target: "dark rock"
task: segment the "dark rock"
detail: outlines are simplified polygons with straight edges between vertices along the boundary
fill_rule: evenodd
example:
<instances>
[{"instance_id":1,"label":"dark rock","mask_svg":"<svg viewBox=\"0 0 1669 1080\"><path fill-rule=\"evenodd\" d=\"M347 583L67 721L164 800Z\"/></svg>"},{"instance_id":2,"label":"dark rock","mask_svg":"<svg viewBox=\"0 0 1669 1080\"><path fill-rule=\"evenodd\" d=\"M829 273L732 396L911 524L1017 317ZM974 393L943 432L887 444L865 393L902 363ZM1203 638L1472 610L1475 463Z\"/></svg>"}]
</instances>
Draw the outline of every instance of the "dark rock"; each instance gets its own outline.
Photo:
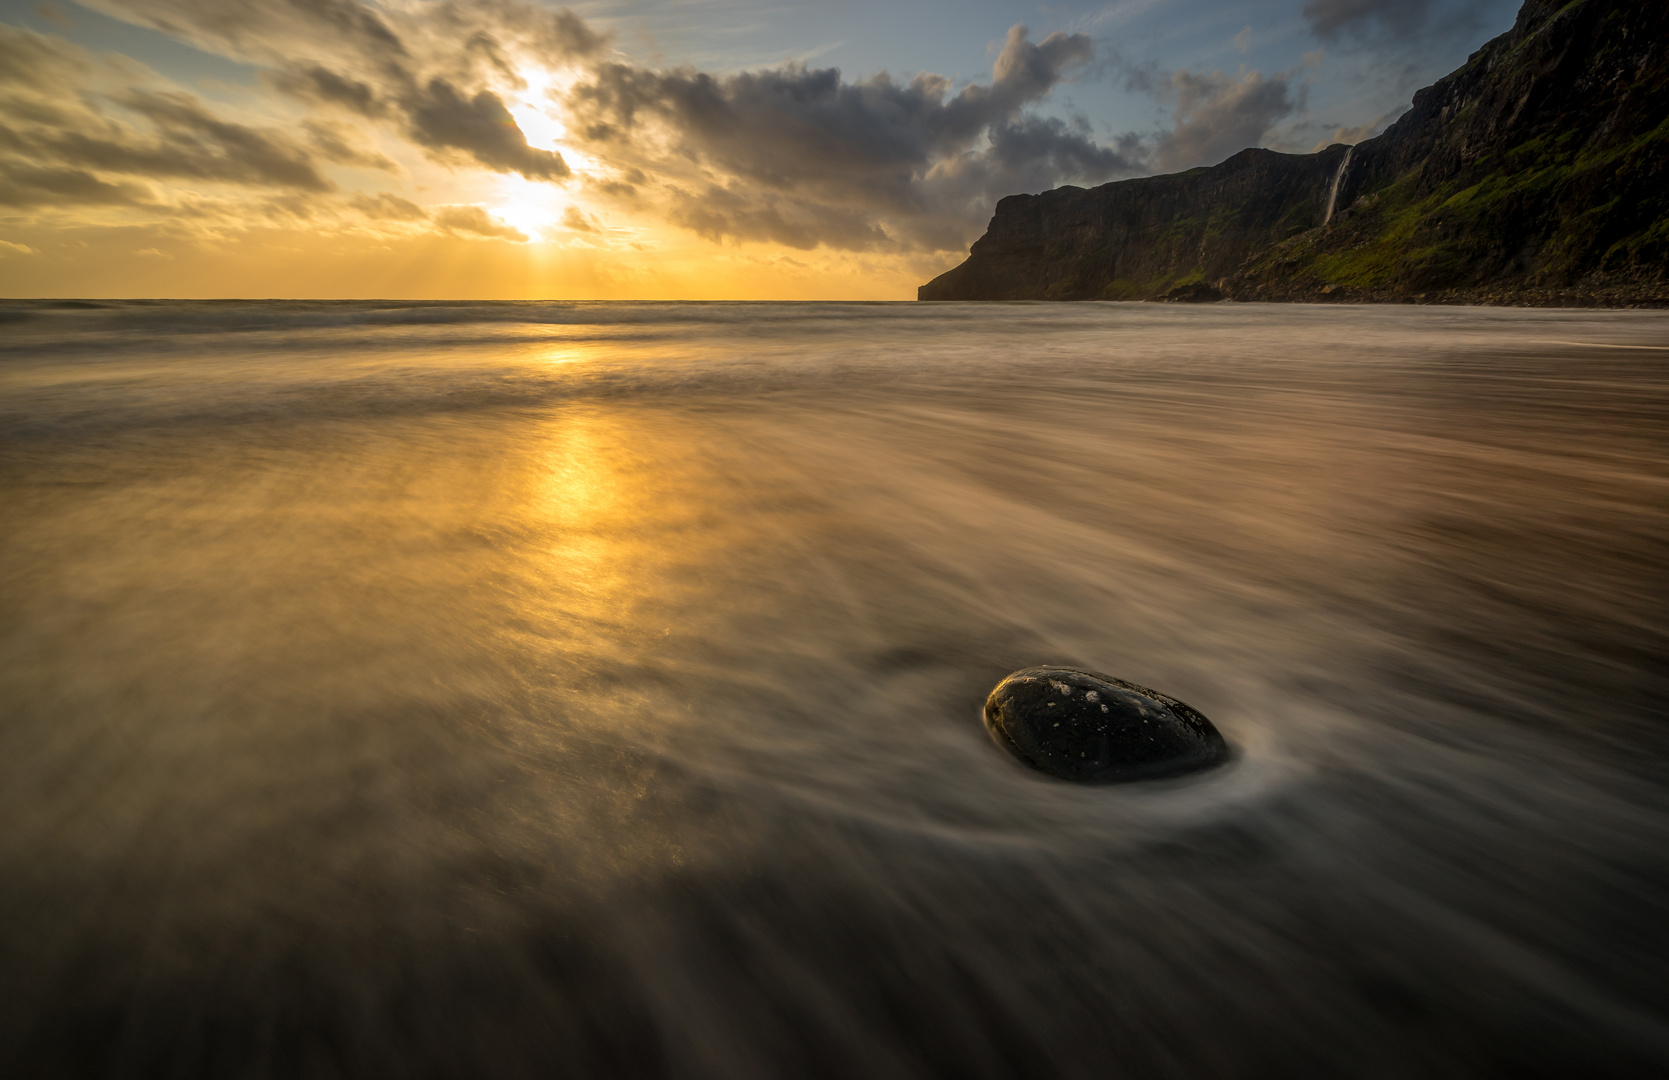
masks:
<instances>
[{"instance_id":1,"label":"dark rock","mask_svg":"<svg viewBox=\"0 0 1669 1080\"><path fill-rule=\"evenodd\" d=\"M1105 783L1175 776L1220 764L1230 755L1226 742L1207 718L1186 704L1168 696L1119 679L1068 668L1034 667L1011 673L990 693L984 708L985 725L995 741L1031 767L1060 778L1089 783Z\"/></svg>"},{"instance_id":2,"label":"dark rock","mask_svg":"<svg viewBox=\"0 0 1669 1080\"><path fill-rule=\"evenodd\" d=\"M1089 190L1069 186L1035 195L1012 195L1000 200L984 237L974 243L968 260L918 289L919 300L1109 299L1140 300L1160 298L1184 279L1215 281L1233 274L1245 260L1279 242L1322 225L1332 182L1350 148L1337 144L1313 155L1283 154L1260 148L1246 149L1215 168L1118 182Z\"/></svg>"}]
</instances>

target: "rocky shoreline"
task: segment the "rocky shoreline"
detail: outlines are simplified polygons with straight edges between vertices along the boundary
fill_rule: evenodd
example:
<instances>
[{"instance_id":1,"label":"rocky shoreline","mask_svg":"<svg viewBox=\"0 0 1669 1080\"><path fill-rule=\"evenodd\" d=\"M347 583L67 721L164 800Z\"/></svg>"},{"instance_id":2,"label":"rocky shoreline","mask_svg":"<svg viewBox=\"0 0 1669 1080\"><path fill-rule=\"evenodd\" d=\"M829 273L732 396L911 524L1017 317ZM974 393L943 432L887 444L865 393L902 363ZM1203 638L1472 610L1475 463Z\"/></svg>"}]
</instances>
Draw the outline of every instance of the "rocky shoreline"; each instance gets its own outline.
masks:
<instances>
[{"instance_id":1,"label":"rocky shoreline","mask_svg":"<svg viewBox=\"0 0 1669 1080\"><path fill-rule=\"evenodd\" d=\"M1227 281L1218 286L1186 286L1150 299L1154 302L1179 303L1250 302L1333 304L1385 304L1617 309L1669 309L1669 286L1656 287L1634 284L1556 289L1525 289L1455 288L1412 294L1366 290L1343 286L1315 288L1282 287L1247 289Z\"/></svg>"}]
</instances>

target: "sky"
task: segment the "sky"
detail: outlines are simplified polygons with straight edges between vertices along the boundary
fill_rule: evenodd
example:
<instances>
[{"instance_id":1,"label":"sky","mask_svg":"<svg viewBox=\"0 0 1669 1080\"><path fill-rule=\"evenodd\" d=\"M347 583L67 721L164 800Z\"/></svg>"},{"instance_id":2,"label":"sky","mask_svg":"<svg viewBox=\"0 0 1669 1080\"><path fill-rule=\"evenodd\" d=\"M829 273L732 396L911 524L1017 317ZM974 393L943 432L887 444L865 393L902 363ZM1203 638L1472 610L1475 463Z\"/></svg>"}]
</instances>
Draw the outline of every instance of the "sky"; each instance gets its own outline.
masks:
<instances>
[{"instance_id":1,"label":"sky","mask_svg":"<svg viewBox=\"0 0 1669 1080\"><path fill-rule=\"evenodd\" d=\"M916 286L962 261L1002 196L1209 166L1250 145L1299 154L1376 135L1413 96L1513 23L1517 0L1125 0L1036 4L978 0L603 0L566 6L519 0L0 0L0 296L606 299L912 299Z\"/></svg>"}]
</instances>

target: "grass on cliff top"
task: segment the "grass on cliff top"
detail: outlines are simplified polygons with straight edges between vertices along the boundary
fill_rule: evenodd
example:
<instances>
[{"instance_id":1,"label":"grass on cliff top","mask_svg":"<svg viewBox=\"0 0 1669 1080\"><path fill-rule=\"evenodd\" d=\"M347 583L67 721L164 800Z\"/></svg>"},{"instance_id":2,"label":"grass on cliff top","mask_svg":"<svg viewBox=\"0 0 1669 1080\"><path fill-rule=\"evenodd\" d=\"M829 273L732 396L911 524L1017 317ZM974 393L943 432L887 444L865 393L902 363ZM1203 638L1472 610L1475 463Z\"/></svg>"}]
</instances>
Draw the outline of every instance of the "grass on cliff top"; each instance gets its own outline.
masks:
<instances>
[{"instance_id":1,"label":"grass on cliff top","mask_svg":"<svg viewBox=\"0 0 1669 1080\"><path fill-rule=\"evenodd\" d=\"M1521 244L1513 230L1535 225L1534 215L1555 213L1569 195L1605 190L1614 179L1648 163L1649 158L1669 151L1668 119L1626 143L1598 149L1585 141L1586 132L1572 131L1536 137L1477 165L1496 169L1451 182L1423 198L1414 195L1414 178L1406 175L1375 194L1372 206L1349 211L1364 218L1373 235L1346 249L1327 251L1329 234L1316 235L1309 267L1298 266L1290 276L1368 289L1448 287L1471 268L1479 272L1501 272L1509 251ZM1592 270L1615 270L1647 261L1669 244L1663 223L1669 195L1632 206L1618 195L1562 219L1533 254L1537 275L1558 278ZM1593 251L1595 240L1605 235L1617 215L1641 212L1657 223ZM1285 255L1304 261L1304 253L1291 251ZM1347 236L1360 236L1361 229L1348 229Z\"/></svg>"},{"instance_id":2,"label":"grass on cliff top","mask_svg":"<svg viewBox=\"0 0 1669 1080\"><path fill-rule=\"evenodd\" d=\"M1204 281L1206 277L1205 267L1196 266L1186 272L1162 274L1144 278L1118 278L1107 283L1095 298L1103 300L1145 300L1160 296L1176 287Z\"/></svg>"},{"instance_id":3,"label":"grass on cliff top","mask_svg":"<svg viewBox=\"0 0 1669 1080\"><path fill-rule=\"evenodd\" d=\"M1448 287L1470 276L1487 278L1514 271L1550 281L1661 262L1669 246L1663 222L1669 214L1669 194L1652 177L1669 150L1669 115L1626 141L1606 145L1594 138L1601 133L1580 127L1535 137L1492 156L1479 157L1466 174L1421 197L1408 173L1371 195L1371 206L1353 205L1344 228L1317 231L1258 260L1250 273L1278 273L1289 280L1377 289ZM1655 64L1619 94L1634 101L1636 110L1663 110L1663 68ZM1521 53L1565 15L1592 0L1572 0L1493 63L1523 61ZM1598 32L1603 36L1626 12L1610 9ZM1468 65L1487 62L1488 46L1472 57ZM1626 189L1627 200L1605 195ZM1525 241L1542 241L1526 253Z\"/></svg>"}]
</instances>

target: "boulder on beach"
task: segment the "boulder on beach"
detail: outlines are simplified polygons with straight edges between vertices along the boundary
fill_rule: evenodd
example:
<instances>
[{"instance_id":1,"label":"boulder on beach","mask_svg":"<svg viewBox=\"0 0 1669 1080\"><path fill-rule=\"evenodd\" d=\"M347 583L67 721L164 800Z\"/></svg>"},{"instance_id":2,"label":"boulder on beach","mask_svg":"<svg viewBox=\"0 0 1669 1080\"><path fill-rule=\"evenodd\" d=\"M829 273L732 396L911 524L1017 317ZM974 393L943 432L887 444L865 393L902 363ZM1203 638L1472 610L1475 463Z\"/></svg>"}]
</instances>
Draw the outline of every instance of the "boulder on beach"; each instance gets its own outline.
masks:
<instances>
[{"instance_id":1,"label":"boulder on beach","mask_svg":"<svg viewBox=\"0 0 1669 1080\"><path fill-rule=\"evenodd\" d=\"M1177 776L1223 763L1229 755L1229 746L1210 721L1188 705L1167 695L1112 677L1064 667L1034 667L1015 672L1002 680L989 696L984 707L985 725L995 741L1029 766L1056 777L1086 783L1107 783Z\"/></svg>"}]
</instances>

